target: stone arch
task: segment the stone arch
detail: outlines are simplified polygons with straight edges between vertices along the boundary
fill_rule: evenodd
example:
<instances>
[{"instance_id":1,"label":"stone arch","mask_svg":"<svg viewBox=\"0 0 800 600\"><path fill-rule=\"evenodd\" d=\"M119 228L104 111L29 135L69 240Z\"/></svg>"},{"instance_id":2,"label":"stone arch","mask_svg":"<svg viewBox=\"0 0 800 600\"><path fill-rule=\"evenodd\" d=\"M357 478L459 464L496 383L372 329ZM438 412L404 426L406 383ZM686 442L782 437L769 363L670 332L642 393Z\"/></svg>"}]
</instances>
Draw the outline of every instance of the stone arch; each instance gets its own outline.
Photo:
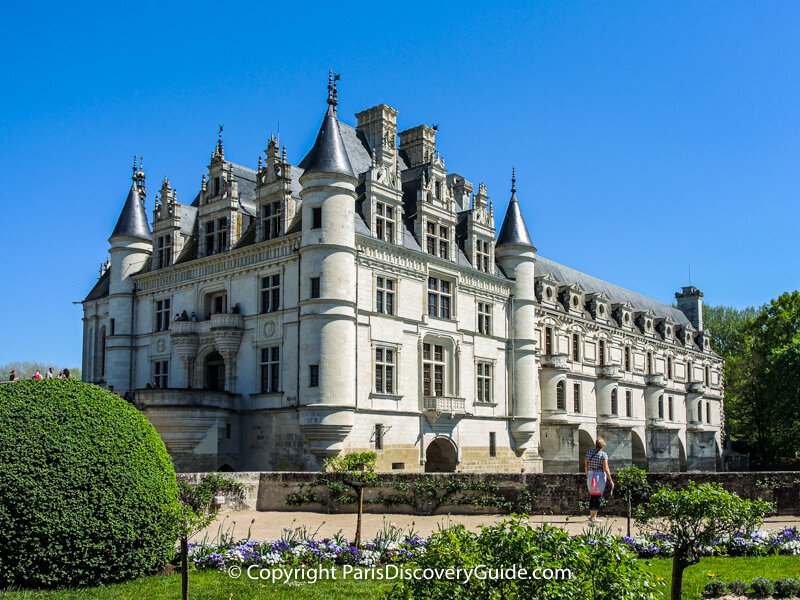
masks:
<instances>
[{"instance_id":1,"label":"stone arch","mask_svg":"<svg viewBox=\"0 0 800 600\"><path fill-rule=\"evenodd\" d=\"M222 465L216 470L219 472L235 472L235 469L227 463Z\"/></svg>"},{"instance_id":2,"label":"stone arch","mask_svg":"<svg viewBox=\"0 0 800 600\"><path fill-rule=\"evenodd\" d=\"M458 450L454 442L450 438L442 436L438 436L429 443L426 452L425 472L455 472L458 461Z\"/></svg>"},{"instance_id":3,"label":"stone arch","mask_svg":"<svg viewBox=\"0 0 800 600\"><path fill-rule=\"evenodd\" d=\"M585 469L585 457L588 451L595 447L595 441L592 436L591 433L583 429L578 429L578 472L583 472Z\"/></svg>"},{"instance_id":4,"label":"stone arch","mask_svg":"<svg viewBox=\"0 0 800 600\"><path fill-rule=\"evenodd\" d=\"M647 469L648 461L646 451L646 446L640 434L635 431L631 431L631 457L633 465L641 469Z\"/></svg>"},{"instance_id":5,"label":"stone arch","mask_svg":"<svg viewBox=\"0 0 800 600\"><path fill-rule=\"evenodd\" d=\"M217 350L213 349L204 355L202 362L201 377L202 375L202 388L213 391L225 391L225 360Z\"/></svg>"}]
</instances>

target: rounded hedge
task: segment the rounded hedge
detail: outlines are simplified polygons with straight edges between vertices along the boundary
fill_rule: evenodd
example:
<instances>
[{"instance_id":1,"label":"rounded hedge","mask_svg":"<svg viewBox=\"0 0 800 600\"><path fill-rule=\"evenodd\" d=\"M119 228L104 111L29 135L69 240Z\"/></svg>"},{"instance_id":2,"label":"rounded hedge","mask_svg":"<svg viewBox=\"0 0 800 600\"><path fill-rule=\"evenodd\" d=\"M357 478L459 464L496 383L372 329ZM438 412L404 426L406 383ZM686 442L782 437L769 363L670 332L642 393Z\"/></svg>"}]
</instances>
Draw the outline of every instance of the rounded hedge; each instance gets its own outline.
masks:
<instances>
[{"instance_id":1,"label":"rounded hedge","mask_svg":"<svg viewBox=\"0 0 800 600\"><path fill-rule=\"evenodd\" d=\"M10 587L77 587L124 581L157 571L174 558L178 499L175 471L163 442L147 419L132 405L102 388L75 380L21 381L0 385L0 590Z\"/></svg>"}]
</instances>

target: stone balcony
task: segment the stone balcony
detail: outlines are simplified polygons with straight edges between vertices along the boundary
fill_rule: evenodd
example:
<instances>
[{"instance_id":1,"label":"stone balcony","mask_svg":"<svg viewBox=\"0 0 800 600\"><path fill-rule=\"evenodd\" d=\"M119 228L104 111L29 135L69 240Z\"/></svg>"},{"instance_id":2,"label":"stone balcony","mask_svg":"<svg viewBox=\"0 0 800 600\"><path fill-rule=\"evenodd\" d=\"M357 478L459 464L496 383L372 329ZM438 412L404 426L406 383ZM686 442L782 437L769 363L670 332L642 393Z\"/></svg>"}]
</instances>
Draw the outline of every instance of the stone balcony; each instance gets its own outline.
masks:
<instances>
[{"instance_id":1,"label":"stone balcony","mask_svg":"<svg viewBox=\"0 0 800 600\"><path fill-rule=\"evenodd\" d=\"M687 392L691 394L702 394L706 392L706 387L704 383L700 381L695 381L691 382L688 382L686 386Z\"/></svg>"},{"instance_id":2,"label":"stone balcony","mask_svg":"<svg viewBox=\"0 0 800 600\"><path fill-rule=\"evenodd\" d=\"M466 403L464 398L449 396L425 396L423 400L423 410L441 414L448 413L452 415L461 415L466 414Z\"/></svg>"},{"instance_id":3,"label":"stone balcony","mask_svg":"<svg viewBox=\"0 0 800 600\"><path fill-rule=\"evenodd\" d=\"M241 341L243 333L243 318L241 314L235 313L219 313L211 315L211 330L214 340L215 345L221 354L226 357L231 354L237 352Z\"/></svg>"},{"instance_id":4,"label":"stone balcony","mask_svg":"<svg viewBox=\"0 0 800 600\"><path fill-rule=\"evenodd\" d=\"M569 367L568 364L568 356L565 354L555 354L551 355L542 355L541 360L541 367L547 369L554 369L563 371L567 371Z\"/></svg>"},{"instance_id":5,"label":"stone balcony","mask_svg":"<svg viewBox=\"0 0 800 600\"><path fill-rule=\"evenodd\" d=\"M666 386L666 379L663 374L649 374L645 376L645 382L647 386L654 387L658 387L662 388Z\"/></svg>"},{"instance_id":6,"label":"stone balcony","mask_svg":"<svg viewBox=\"0 0 800 600\"><path fill-rule=\"evenodd\" d=\"M177 388L136 389L135 394L135 404L141 410L157 408L172 408L176 407L233 411L237 410L240 399L240 395L223 391Z\"/></svg>"},{"instance_id":7,"label":"stone balcony","mask_svg":"<svg viewBox=\"0 0 800 600\"><path fill-rule=\"evenodd\" d=\"M608 379L618 379L622 378L622 373L619 365L604 365L597 368L597 376L601 378Z\"/></svg>"}]
</instances>

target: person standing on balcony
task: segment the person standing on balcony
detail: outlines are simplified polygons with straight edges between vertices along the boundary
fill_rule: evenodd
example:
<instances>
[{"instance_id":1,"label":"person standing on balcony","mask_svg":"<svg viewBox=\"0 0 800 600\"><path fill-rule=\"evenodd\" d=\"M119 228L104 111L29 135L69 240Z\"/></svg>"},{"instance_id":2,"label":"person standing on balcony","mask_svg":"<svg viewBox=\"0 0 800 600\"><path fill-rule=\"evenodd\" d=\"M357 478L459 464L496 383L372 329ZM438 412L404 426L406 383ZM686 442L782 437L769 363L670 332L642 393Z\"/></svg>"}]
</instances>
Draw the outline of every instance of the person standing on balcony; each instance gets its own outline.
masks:
<instances>
[{"instance_id":1,"label":"person standing on balcony","mask_svg":"<svg viewBox=\"0 0 800 600\"><path fill-rule=\"evenodd\" d=\"M590 511L589 522L592 524L599 522L597 515L600 506L606 483L610 484L613 490L614 484L608 465L608 455L604 452L605 442L603 438L598 438L594 448L587 453L585 460L585 468L587 476L587 486L590 497L590 501L589 505Z\"/></svg>"}]
</instances>

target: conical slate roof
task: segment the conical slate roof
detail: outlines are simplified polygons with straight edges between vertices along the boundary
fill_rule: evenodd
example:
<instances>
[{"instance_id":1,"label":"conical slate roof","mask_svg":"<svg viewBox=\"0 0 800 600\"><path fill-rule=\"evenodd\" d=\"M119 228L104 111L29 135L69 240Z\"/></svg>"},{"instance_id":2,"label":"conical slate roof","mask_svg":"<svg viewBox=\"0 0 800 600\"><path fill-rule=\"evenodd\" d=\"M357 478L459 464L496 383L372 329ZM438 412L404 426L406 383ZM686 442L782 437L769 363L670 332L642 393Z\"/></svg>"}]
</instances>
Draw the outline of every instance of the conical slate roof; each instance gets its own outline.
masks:
<instances>
[{"instance_id":1,"label":"conical slate roof","mask_svg":"<svg viewBox=\"0 0 800 600\"><path fill-rule=\"evenodd\" d=\"M330 103L314 145L309 153L301 162L299 167L304 169L304 174L316 173L335 174L341 174L355 178L341 135L334 105Z\"/></svg>"},{"instance_id":2,"label":"conical slate roof","mask_svg":"<svg viewBox=\"0 0 800 600\"><path fill-rule=\"evenodd\" d=\"M111 236L111 238L118 236L140 238L147 241L151 241L151 233L145 210L140 198L135 180L132 185L119 218Z\"/></svg>"},{"instance_id":3,"label":"conical slate roof","mask_svg":"<svg viewBox=\"0 0 800 600\"><path fill-rule=\"evenodd\" d=\"M509 245L534 247L529 233L522 216L516 196L516 191L514 186L512 186L512 194L496 244L496 246Z\"/></svg>"}]
</instances>

